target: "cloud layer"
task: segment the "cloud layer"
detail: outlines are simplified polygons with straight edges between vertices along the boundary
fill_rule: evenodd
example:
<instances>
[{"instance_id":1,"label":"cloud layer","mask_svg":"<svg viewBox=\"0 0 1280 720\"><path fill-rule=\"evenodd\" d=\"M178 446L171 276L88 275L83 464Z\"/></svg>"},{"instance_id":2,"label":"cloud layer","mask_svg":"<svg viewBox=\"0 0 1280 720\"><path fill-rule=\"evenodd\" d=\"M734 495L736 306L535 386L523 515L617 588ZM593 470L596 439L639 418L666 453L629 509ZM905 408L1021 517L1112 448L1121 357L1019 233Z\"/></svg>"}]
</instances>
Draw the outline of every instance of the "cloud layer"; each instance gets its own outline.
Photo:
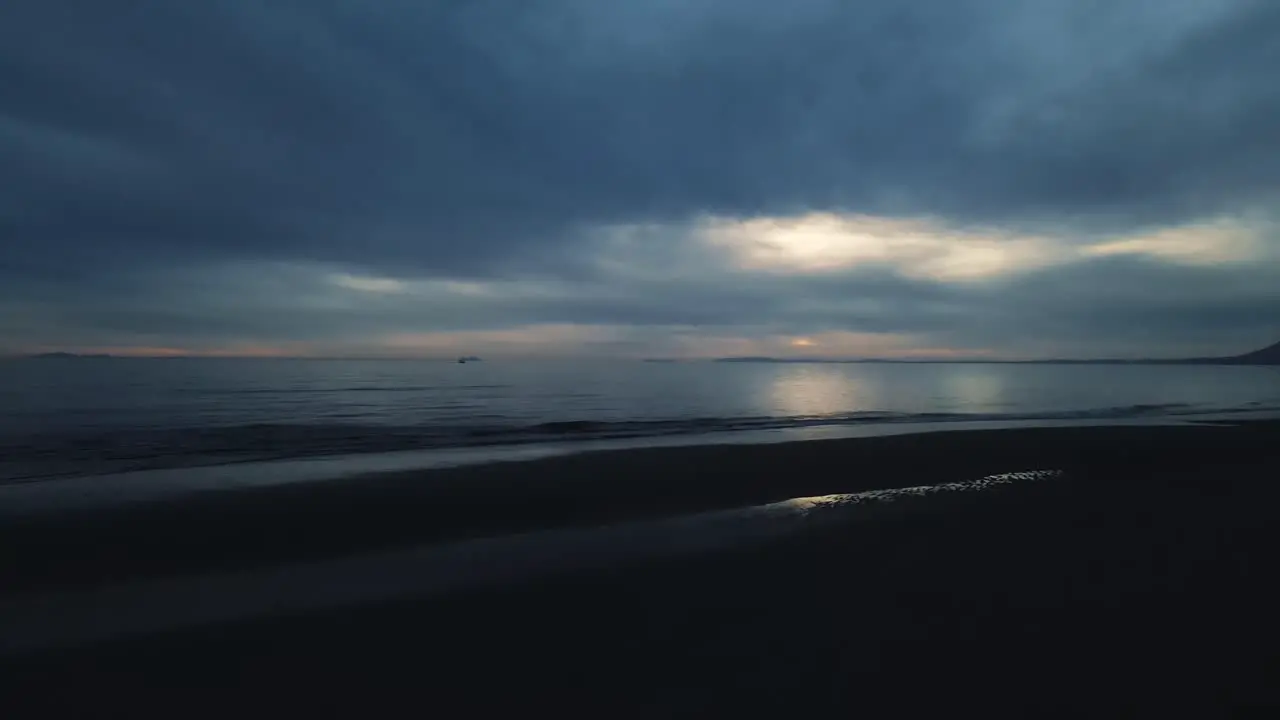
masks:
<instances>
[{"instance_id":1,"label":"cloud layer","mask_svg":"<svg viewBox=\"0 0 1280 720\"><path fill-rule=\"evenodd\" d=\"M728 347L856 354L938 352L1165 354L1218 346L1240 351L1280 331L1275 206L1280 179L1279 5L1265 0L959 1L917 7L889 1L553 0L214 2L11 0L0 18L0 348L133 347L189 352L446 353L461 345L619 354L706 354Z\"/></svg>"}]
</instances>

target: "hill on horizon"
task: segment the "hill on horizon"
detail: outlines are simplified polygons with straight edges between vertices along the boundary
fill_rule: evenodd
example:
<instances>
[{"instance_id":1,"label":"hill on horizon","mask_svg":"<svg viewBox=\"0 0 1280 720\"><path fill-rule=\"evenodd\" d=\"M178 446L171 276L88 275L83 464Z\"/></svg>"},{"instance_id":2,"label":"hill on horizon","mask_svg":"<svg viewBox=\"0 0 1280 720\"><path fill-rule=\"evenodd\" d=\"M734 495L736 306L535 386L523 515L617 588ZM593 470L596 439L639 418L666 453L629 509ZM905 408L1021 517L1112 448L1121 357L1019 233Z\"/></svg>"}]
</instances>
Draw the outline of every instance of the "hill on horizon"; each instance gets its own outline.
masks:
<instances>
[{"instance_id":1,"label":"hill on horizon","mask_svg":"<svg viewBox=\"0 0 1280 720\"><path fill-rule=\"evenodd\" d=\"M1252 352L1237 356L1231 359L1238 362L1262 364L1280 364L1280 341L1269 346Z\"/></svg>"}]
</instances>

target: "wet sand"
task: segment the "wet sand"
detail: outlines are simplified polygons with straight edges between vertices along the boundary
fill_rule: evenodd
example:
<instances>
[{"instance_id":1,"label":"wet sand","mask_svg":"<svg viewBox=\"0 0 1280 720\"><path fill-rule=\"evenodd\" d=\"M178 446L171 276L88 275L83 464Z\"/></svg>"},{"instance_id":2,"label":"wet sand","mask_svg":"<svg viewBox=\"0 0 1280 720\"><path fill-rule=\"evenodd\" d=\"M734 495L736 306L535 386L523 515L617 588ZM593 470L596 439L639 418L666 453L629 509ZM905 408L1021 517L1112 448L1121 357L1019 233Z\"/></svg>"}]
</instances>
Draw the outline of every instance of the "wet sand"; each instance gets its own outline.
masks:
<instances>
[{"instance_id":1,"label":"wet sand","mask_svg":"<svg viewBox=\"0 0 1280 720\"><path fill-rule=\"evenodd\" d=\"M1280 645L1274 614L1280 591L1271 589L1280 528L1273 520L1280 470L1276 424L1237 427L1105 428L1004 431L753 446L654 449L219 494L107 515L70 515L5 526L4 583L5 599L100 586L105 582L234 570L511 533L655 518L811 496L969 479L996 472L1061 468L1066 477L965 503L925 505L878 523L836 523L766 543L631 561L602 569L557 571L494 586L344 609L285 614L164 636L6 659L2 675L28 701L95 713L266 711L264 704L294 714L335 708L469 717L494 709L655 717L771 711L799 715L928 707L952 712L982 704L1101 710L1118 701L1141 708L1215 711L1275 701Z\"/></svg>"}]
</instances>

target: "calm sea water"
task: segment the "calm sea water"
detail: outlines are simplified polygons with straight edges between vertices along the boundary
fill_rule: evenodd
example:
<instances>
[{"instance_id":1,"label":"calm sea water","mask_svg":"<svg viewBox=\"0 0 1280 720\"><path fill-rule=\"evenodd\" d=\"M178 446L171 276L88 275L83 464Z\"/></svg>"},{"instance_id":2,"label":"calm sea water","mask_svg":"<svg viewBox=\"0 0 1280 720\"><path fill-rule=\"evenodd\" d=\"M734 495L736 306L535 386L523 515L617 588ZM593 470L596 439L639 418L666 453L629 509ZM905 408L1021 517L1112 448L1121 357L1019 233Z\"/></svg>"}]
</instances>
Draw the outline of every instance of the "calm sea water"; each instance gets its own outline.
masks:
<instances>
[{"instance_id":1,"label":"calm sea water","mask_svg":"<svg viewBox=\"0 0 1280 720\"><path fill-rule=\"evenodd\" d=\"M49 359L0 362L0 481L138 469L340 454L602 438L650 437L738 430L871 424L1091 418L1189 417L1206 413L1280 410L1280 368L1259 367L948 364L853 364L647 363L627 361L491 361L463 364L435 361Z\"/></svg>"}]
</instances>

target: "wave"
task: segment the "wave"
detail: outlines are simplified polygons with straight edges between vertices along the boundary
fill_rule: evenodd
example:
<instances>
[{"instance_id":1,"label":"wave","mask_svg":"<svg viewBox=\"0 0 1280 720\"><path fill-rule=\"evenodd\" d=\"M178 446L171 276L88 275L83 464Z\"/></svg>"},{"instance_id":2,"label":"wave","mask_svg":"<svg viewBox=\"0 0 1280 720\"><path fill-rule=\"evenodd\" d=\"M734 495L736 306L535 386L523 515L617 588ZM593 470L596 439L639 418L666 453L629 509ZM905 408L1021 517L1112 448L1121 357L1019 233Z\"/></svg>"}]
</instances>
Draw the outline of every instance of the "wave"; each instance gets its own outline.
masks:
<instances>
[{"instance_id":1,"label":"wave","mask_svg":"<svg viewBox=\"0 0 1280 720\"><path fill-rule=\"evenodd\" d=\"M630 420L573 419L521 424L490 415L468 415L465 421L399 426L340 423L253 423L236 425L175 428L130 428L0 437L0 483L133 470L340 455L483 446L661 437L747 431L764 431L839 426L997 421L1116 420L1280 411L1280 407L1253 403L1232 407L1209 407L1174 404L1139 404L1070 411L1028 413L902 413L871 411L827 415L712 417Z\"/></svg>"}]
</instances>

